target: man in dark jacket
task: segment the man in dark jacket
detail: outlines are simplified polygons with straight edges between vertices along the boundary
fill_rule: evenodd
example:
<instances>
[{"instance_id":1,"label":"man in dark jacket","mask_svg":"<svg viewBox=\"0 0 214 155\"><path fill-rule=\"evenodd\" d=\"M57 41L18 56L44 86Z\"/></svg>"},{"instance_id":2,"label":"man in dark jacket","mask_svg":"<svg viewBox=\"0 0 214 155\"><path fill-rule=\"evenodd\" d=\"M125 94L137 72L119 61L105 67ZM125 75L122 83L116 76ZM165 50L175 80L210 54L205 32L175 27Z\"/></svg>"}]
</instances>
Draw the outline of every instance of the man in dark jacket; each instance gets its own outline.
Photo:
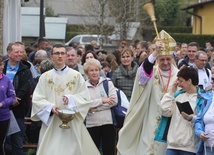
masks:
<instances>
[{"instance_id":1,"label":"man in dark jacket","mask_svg":"<svg viewBox=\"0 0 214 155\"><path fill-rule=\"evenodd\" d=\"M12 155L23 155L22 147L23 141L23 137L25 130L24 117L28 110L29 92L28 93L30 86L30 80L32 79L32 75L30 71L30 64L20 60L22 59L24 50L22 45L19 43L10 43L7 48L8 59L5 63L4 69L3 71L5 75L9 77L9 78L13 84L16 94L16 98L12 106L11 105L11 109L13 112L20 129L20 132L15 133L11 135Z\"/></svg>"},{"instance_id":2,"label":"man in dark jacket","mask_svg":"<svg viewBox=\"0 0 214 155\"><path fill-rule=\"evenodd\" d=\"M195 60L196 59L195 55L197 51L198 53L199 47L198 43L194 42L192 42L188 44L187 51L187 55L178 65L179 70L182 66L191 66L195 68L196 67ZM205 67L206 68L211 69L210 65L207 63Z\"/></svg>"},{"instance_id":3,"label":"man in dark jacket","mask_svg":"<svg viewBox=\"0 0 214 155\"><path fill-rule=\"evenodd\" d=\"M50 48L50 44L48 40L44 38L39 38L37 42L38 46L38 48L34 51L30 53L28 58L30 62L32 62L33 63L35 59L35 55L38 50L45 50L47 52L48 58L50 55L50 50L49 52Z\"/></svg>"},{"instance_id":4,"label":"man in dark jacket","mask_svg":"<svg viewBox=\"0 0 214 155\"><path fill-rule=\"evenodd\" d=\"M138 65L142 65L141 64L147 56L148 47L148 43L146 41L142 41L138 43L137 46L136 50L137 54L136 52L136 57L134 61L138 63Z\"/></svg>"}]
</instances>

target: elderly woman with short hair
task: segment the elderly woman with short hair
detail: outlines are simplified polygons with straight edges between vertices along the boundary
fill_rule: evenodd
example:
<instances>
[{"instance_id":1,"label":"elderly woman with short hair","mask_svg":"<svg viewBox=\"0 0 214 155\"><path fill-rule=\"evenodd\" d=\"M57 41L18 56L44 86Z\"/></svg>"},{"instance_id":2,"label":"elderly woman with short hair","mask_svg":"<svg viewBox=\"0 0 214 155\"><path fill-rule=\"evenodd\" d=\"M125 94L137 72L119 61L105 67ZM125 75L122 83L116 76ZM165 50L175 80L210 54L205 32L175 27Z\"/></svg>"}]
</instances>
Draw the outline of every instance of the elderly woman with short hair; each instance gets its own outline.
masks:
<instances>
[{"instance_id":1,"label":"elderly woman with short hair","mask_svg":"<svg viewBox=\"0 0 214 155\"><path fill-rule=\"evenodd\" d=\"M95 59L91 59L87 61L86 61L84 65L84 70L87 76L88 76L88 81L87 79L86 84L89 90L92 101L88 114L86 118L86 126L93 140L97 147L98 149L101 143L102 147L103 155L113 155L114 153L115 139L115 131L112 118L111 107L115 106L117 103L117 97L116 90L112 82L107 80L108 84L108 92L105 90L103 82L106 80L105 78L100 76L100 72L102 67L99 61Z\"/></svg>"}]
</instances>

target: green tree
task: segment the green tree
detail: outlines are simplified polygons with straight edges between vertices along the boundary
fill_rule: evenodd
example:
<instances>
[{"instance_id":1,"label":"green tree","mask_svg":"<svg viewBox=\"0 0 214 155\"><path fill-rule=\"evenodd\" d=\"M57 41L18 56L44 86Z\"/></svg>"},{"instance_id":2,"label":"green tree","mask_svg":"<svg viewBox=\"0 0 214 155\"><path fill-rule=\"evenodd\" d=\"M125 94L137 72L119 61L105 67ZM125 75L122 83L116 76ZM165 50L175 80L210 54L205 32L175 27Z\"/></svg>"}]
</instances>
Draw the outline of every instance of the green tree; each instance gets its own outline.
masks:
<instances>
[{"instance_id":1,"label":"green tree","mask_svg":"<svg viewBox=\"0 0 214 155\"><path fill-rule=\"evenodd\" d=\"M179 5L177 0L160 0L156 1L155 5L156 11L155 9L156 15L156 16L158 24L162 25L163 26L171 26L175 25L175 22L177 18L176 18L178 13Z\"/></svg>"},{"instance_id":2,"label":"green tree","mask_svg":"<svg viewBox=\"0 0 214 155\"><path fill-rule=\"evenodd\" d=\"M45 10L46 17L54 17L54 11L52 7L48 6L46 6L46 12Z\"/></svg>"},{"instance_id":3,"label":"green tree","mask_svg":"<svg viewBox=\"0 0 214 155\"><path fill-rule=\"evenodd\" d=\"M157 24L163 26L188 26L187 21L190 20L191 16L191 15L182 10L180 10L188 5L194 4L199 2L196 0L159 0L153 0L153 2L155 5L155 9L157 21Z\"/></svg>"}]
</instances>

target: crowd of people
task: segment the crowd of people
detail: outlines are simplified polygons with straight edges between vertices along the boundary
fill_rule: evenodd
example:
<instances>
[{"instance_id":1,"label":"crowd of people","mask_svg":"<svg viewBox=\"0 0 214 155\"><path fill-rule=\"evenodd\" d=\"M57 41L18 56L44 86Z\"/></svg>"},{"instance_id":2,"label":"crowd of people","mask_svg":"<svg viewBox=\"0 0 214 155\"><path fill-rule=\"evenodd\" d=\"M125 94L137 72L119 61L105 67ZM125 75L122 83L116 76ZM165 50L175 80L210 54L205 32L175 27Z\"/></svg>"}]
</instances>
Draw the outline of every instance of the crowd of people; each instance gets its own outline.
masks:
<instances>
[{"instance_id":1,"label":"crowd of people","mask_svg":"<svg viewBox=\"0 0 214 155\"><path fill-rule=\"evenodd\" d=\"M22 143L39 143L35 154L42 155L97 155L101 154L106 155L179 155L214 155L214 104L213 99L214 81L214 49L210 42L206 42L206 48L201 48L196 42L184 43L177 42L167 33L161 30L160 38L156 38L151 42L135 40L132 44L128 45L127 41L122 41L114 51L107 51L100 49L94 40L91 44L83 45L74 42L68 46L60 44L51 45L47 39L42 38L27 48L23 42L10 43L7 48L7 53L4 57L0 54L0 155L24 155ZM112 107L117 106L118 100L116 89L122 90L130 102L123 126L118 133L114 123ZM60 129L59 110L67 109L74 112L74 119L68 122L70 129ZM188 102L194 113L180 112L177 106L178 101L182 103ZM30 128L25 128L25 116L31 117L32 121ZM108 81L108 92L104 87L104 81Z\"/></svg>"}]
</instances>

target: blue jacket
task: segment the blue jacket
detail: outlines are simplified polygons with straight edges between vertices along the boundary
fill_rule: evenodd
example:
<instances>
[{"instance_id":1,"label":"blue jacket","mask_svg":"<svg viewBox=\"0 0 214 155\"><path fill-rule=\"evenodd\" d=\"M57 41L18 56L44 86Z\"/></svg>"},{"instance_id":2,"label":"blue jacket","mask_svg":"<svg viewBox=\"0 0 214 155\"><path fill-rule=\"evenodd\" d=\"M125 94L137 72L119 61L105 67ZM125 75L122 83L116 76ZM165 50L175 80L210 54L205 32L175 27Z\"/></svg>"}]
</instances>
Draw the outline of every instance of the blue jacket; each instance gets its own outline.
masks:
<instances>
[{"instance_id":1,"label":"blue jacket","mask_svg":"<svg viewBox=\"0 0 214 155\"><path fill-rule=\"evenodd\" d=\"M210 93L203 94L203 97L207 100L207 104L205 105L206 104L202 104L201 110L198 114L195 121L195 133L199 138L200 136L200 135L203 131L204 133L204 127L205 129L204 125L203 118L205 114L209 108L212 102L213 94L212 92L208 92ZM204 147L203 148L203 143L201 140L198 147L197 155L203 155L203 151Z\"/></svg>"}]
</instances>

